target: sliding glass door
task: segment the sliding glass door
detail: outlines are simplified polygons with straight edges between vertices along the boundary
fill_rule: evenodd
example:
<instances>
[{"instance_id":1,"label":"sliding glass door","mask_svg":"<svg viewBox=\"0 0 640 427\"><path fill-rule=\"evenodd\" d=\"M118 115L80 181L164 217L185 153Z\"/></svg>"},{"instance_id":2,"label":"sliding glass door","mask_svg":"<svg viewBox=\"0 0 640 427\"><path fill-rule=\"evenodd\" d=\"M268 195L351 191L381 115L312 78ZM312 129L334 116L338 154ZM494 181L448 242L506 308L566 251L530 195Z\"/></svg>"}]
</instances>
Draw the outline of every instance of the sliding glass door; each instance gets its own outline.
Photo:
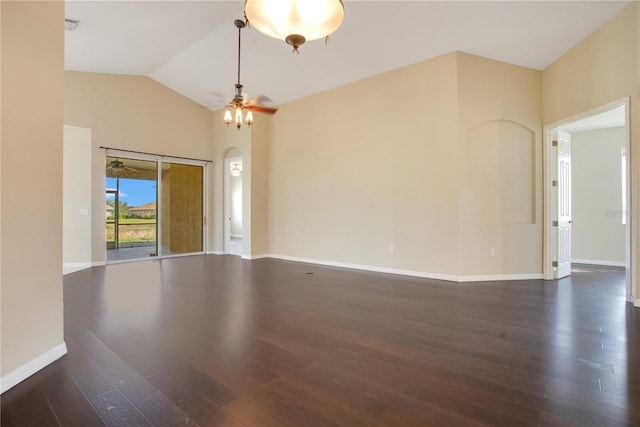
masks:
<instances>
[{"instance_id":1,"label":"sliding glass door","mask_svg":"<svg viewBox=\"0 0 640 427\"><path fill-rule=\"evenodd\" d=\"M106 225L107 261L113 261L127 259L145 258L157 255L157 162L124 158L106 157Z\"/></svg>"},{"instance_id":2,"label":"sliding glass door","mask_svg":"<svg viewBox=\"0 0 640 427\"><path fill-rule=\"evenodd\" d=\"M189 164L149 158L116 157L111 151L106 158L106 244L108 262L145 258L159 256L168 256L203 252L204 244L204 164Z\"/></svg>"}]
</instances>

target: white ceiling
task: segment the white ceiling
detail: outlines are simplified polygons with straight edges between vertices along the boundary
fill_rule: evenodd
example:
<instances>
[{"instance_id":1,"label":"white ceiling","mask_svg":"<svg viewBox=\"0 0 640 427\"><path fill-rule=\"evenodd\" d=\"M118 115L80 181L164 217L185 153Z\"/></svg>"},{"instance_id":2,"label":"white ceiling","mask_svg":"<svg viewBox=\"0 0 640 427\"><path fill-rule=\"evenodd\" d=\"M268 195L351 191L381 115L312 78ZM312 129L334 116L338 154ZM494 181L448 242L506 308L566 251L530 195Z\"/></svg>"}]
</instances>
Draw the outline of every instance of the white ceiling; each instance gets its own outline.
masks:
<instances>
[{"instance_id":1,"label":"white ceiling","mask_svg":"<svg viewBox=\"0 0 640 427\"><path fill-rule=\"evenodd\" d=\"M309 42L301 47L299 55L291 53L291 48L282 41L272 39L251 28L243 31L241 82L250 96L267 95L276 105L440 55L457 50L541 70L631 2L626 1L371 1L345 0L345 20L326 46L320 41ZM65 32L65 68L69 70L142 75L148 76L201 104L215 109L223 105L222 96L232 97L236 78L237 30L232 21L242 17L244 0L226 1L66 1L66 17L81 21L75 32Z\"/></svg>"}]
</instances>

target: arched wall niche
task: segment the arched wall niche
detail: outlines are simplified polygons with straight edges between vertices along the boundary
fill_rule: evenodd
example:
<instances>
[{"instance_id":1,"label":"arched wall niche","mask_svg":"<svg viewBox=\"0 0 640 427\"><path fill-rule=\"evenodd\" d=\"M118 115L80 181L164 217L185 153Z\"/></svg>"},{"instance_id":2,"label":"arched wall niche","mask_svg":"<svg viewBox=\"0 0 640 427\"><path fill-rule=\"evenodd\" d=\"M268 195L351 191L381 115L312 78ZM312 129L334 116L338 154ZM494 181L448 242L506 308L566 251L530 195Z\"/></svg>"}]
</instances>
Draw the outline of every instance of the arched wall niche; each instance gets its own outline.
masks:
<instances>
[{"instance_id":1,"label":"arched wall niche","mask_svg":"<svg viewBox=\"0 0 640 427\"><path fill-rule=\"evenodd\" d=\"M472 222L485 223L530 224L535 223L535 132L520 123L507 120L498 119L485 121L468 129L468 149L469 161L467 179L469 194L467 216Z\"/></svg>"}]
</instances>

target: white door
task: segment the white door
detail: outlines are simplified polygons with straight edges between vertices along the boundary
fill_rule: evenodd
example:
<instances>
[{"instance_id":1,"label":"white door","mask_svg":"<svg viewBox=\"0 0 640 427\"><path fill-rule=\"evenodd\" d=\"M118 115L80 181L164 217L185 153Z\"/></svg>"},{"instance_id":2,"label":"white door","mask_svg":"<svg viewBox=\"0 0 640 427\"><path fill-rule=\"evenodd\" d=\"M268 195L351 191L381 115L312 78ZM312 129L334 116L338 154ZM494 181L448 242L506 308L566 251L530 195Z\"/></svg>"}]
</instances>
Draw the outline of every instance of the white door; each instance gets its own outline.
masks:
<instances>
[{"instance_id":1,"label":"white door","mask_svg":"<svg viewBox=\"0 0 640 427\"><path fill-rule=\"evenodd\" d=\"M571 216L572 212L571 207L571 143L570 134L561 130L557 130L557 149L558 157L557 180L558 211L557 230L557 266L555 274L556 279L571 275Z\"/></svg>"}]
</instances>

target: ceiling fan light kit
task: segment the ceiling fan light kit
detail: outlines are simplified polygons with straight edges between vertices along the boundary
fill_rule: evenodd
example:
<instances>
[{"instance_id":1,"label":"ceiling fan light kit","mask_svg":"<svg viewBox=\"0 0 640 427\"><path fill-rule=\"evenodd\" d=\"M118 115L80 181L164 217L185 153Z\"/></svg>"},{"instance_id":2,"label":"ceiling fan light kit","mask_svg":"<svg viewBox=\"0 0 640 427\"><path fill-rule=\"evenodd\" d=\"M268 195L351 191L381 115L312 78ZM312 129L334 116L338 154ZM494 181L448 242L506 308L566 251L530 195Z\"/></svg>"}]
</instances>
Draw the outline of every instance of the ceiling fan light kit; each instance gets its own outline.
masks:
<instances>
[{"instance_id":1,"label":"ceiling fan light kit","mask_svg":"<svg viewBox=\"0 0 640 427\"><path fill-rule=\"evenodd\" d=\"M235 86L235 93L233 98L227 106L225 112L223 120L227 127L234 122L238 130L244 125L251 126L254 121L252 110L254 109L269 114L273 114L278 110L260 105L260 100L253 99L245 100L242 92L243 86L240 82L241 37L241 31L246 25L245 21L237 19L233 23L238 29L238 65L237 82ZM246 115L244 112L246 109Z\"/></svg>"},{"instance_id":2,"label":"ceiling fan light kit","mask_svg":"<svg viewBox=\"0 0 640 427\"><path fill-rule=\"evenodd\" d=\"M298 52L298 47L308 41L325 38L338 29L344 19L344 6L342 0L245 0L245 15L249 23L259 31L269 36L283 40L294 48L293 52Z\"/></svg>"},{"instance_id":3,"label":"ceiling fan light kit","mask_svg":"<svg viewBox=\"0 0 640 427\"><path fill-rule=\"evenodd\" d=\"M226 109L224 117L224 121L227 126L235 122L238 129L244 124L248 126L252 125L254 121L252 111L247 111L246 115L243 116L243 112L242 107L234 107L234 113L232 116L231 109Z\"/></svg>"}]
</instances>

